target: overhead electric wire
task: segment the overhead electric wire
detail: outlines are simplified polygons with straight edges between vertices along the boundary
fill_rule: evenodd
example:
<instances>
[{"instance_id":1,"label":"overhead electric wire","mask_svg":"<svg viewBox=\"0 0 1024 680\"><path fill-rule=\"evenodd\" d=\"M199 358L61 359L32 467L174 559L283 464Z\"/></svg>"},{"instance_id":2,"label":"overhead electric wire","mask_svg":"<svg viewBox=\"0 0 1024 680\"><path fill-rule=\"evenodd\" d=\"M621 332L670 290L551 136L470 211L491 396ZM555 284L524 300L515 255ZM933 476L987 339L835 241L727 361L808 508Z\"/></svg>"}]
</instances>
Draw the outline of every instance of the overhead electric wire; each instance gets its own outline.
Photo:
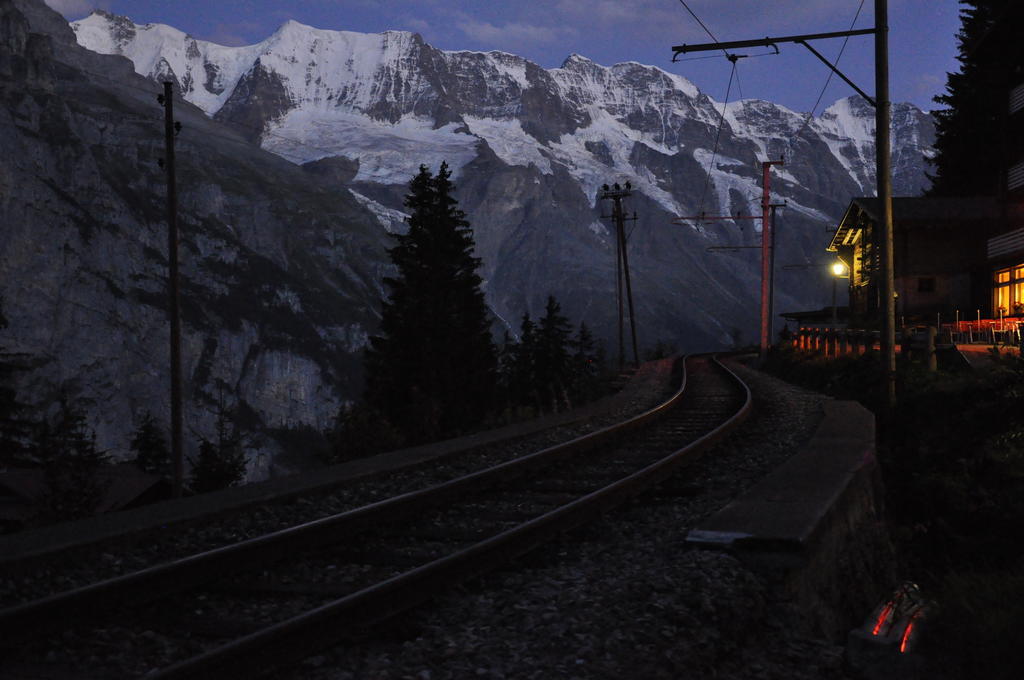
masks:
<instances>
[{"instance_id":1,"label":"overhead electric wire","mask_svg":"<svg viewBox=\"0 0 1024 680\"><path fill-rule=\"evenodd\" d=\"M713 42L717 43L720 42L708 28L686 3L685 0L678 0L686 10L711 38Z\"/></svg>"},{"instance_id":2,"label":"overhead electric wire","mask_svg":"<svg viewBox=\"0 0 1024 680\"><path fill-rule=\"evenodd\" d=\"M724 125L726 112L730 99L732 84L735 79L742 100L743 96L738 70L737 62L739 57L730 54L723 48L722 53L728 58L732 65L726 91L715 139L714 149L708 167L697 213L698 217L703 214L704 204L711 179L711 174L714 168L721 137L722 129ZM683 7L715 43L720 42L717 38L684 0L678 0Z\"/></svg>"},{"instance_id":3,"label":"overhead electric wire","mask_svg":"<svg viewBox=\"0 0 1024 680\"><path fill-rule=\"evenodd\" d=\"M790 148L808 126L823 98L829 86L834 75L834 71L830 69L828 73L824 84L812 108L807 114L801 127L790 137ZM845 36L843 42L833 65L837 68L849 40L850 36ZM853 30L864 5L864 0L860 0L860 3L854 17L849 30Z\"/></svg>"},{"instance_id":4,"label":"overhead electric wire","mask_svg":"<svg viewBox=\"0 0 1024 680\"><path fill-rule=\"evenodd\" d=\"M711 174L713 170L717 156L721 135L732 86L733 78L736 72L736 63L734 60L727 87L725 99L722 106L722 110L716 135L712 157L709 163L700 202L699 203L697 214L699 216L703 214L704 203L711 178Z\"/></svg>"}]
</instances>

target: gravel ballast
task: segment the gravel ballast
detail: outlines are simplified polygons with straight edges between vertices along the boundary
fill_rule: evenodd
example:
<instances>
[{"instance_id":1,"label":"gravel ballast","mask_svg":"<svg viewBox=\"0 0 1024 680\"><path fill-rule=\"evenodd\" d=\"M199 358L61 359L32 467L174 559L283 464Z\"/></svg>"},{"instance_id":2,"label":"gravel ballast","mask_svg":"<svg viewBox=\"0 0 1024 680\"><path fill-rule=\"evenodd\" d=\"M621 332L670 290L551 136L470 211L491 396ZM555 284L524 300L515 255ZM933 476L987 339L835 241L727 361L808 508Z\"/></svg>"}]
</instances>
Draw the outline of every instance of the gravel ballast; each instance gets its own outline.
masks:
<instances>
[{"instance_id":1,"label":"gravel ballast","mask_svg":"<svg viewBox=\"0 0 1024 680\"><path fill-rule=\"evenodd\" d=\"M423 488L584 435L650 409L666 400L676 389L670 382L670 361L648 363L615 395L581 408L587 417L525 436L484 446L404 469L384 471L380 474L352 480L333 489L203 518L178 526L143 532L121 539L61 552L49 560L6 575L0 569L0 606L8 606L128 573L302 523L333 515L403 493ZM523 423L524 430L532 427L532 423Z\"/></svg>"},{"instance_id":2,"label":"gravel ballast","mask_svg":"<svg viewBox=\"0 0 1024 680\"><path fill-rule=\"evenodd\" d=\"M770 577L753 571L728 554L700 550L684 542L688 529L744 491L806 442L820 420L823 397L739 366L735 370L752 385L756 411L738 433L650 493L498 571L458 587L390 624L268 677L290 680L356 680L470 678L776 678L790 680L844 678L840 647L799 633L798 618ZM73 634L64 633L61 648L44 654L51 662L100 677L135 677L116 658L96 658L96 650ZM129 656L147 658L147 669L161 666L182 653L160 634L121 622L109 626L110 641L136 649ZM617 410L579 427L591 429L662 400L668 390L651 382L642 389L634 388ZM361 480L358 493L377 493L394 488L395 478L390 474L386 481ZM124 554L101 553L85 564L98 564L126 559ZM63 576L58 568L34 584L39 588L50 587ZM229 531L258 532L257 523ZM26 583L6 582L10 594ZM85 579L90 569L80 567L77 576ZM204 541L203 532L184 532ZM308 498L302 505L320 506Z\"/></svg>"},{"instance_id":3,"label":"gravel ballast","mask_svg":"<svg viewBox=\"0 0 1024 680\"><path fill-rule=\"evenodd\" d=\"M820 420L823 397L737 365L736 370L754 390L755 413L741 431L655 491L503 570L475 581L410 614L385 632L310 658L292 672L278 675L289 680L359 680L489 678L494 679L611 678L843 679L842 647L800 633L799 617L769 576L754 572L728 554L697 549L684 542L687 530L749 487L806 441Z\"/></svg>"}]
</instances>

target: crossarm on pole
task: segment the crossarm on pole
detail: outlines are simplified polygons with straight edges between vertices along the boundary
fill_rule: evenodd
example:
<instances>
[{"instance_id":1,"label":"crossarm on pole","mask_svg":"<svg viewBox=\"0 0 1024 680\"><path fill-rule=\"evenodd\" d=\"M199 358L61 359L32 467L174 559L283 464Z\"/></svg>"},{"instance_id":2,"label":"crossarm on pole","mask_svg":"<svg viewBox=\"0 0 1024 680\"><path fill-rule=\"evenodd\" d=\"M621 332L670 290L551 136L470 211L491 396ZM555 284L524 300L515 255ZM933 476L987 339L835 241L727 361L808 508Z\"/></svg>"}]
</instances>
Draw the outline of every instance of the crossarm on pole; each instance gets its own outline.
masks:
<instances>
[{"instance_id":1,"label":"crossarm on pole","mask_svg":"<svg viewBox=\"0 0 1024 680\"><path fill-rule=\"evenodd\" d=\"M851 36L874 34L876 29L870 28L846 31L790 36L739 41L708 43L693 45L687 45L673 46L673 62L681 54L692 52L726 50L736 49L748 47L773 46L777 43L797 43L811 40L826 39Z\"/></svg>"}]
</instances>

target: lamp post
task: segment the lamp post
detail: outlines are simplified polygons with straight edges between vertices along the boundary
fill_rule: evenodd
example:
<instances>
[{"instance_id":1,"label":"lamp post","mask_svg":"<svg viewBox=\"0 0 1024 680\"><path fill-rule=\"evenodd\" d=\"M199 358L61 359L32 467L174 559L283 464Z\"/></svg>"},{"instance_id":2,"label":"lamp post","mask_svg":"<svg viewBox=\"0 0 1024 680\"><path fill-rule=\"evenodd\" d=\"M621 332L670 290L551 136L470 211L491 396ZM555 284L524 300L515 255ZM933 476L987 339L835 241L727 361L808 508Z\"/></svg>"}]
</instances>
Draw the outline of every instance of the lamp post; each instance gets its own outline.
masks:
<instances>
[{"instance_id":1,"label":"lamp post","mask_svg":"<svg viewBox=\"0 0 1024 680\"><path fill-rule=\"evenodd\" d=\"M831 265L832 281L832 303L831 307L832 321L832 327L838 326L837 311L837 281L842 278L848 278L847 267L842 261L837 261Z\"/></svg>"}]
</instances>

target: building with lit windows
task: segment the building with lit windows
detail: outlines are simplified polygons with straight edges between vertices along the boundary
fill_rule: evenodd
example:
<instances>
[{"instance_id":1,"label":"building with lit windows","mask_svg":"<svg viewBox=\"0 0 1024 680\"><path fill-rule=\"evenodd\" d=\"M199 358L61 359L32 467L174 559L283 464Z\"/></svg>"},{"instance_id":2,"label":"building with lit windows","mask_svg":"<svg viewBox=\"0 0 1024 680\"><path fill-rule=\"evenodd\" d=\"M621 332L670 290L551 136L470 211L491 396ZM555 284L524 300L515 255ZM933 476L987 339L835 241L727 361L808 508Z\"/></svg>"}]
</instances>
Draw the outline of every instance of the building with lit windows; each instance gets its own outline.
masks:
<instances>
[{"instance_id":1,"label":"building with lit windows","mask_svg":"<svg viewBox=\"0 0 1024 680\"><path fill-rule=\"evenodd\" d=\"M1010 316L1024 316L1024 220L1007 220L1007 229L987 241L987 252L991 273L993 318L999 317L1000 312ZM1011 160L1005 174L1005 200L1008 210L1020 210L1024 203L1024 82L1010 91L1007 111L1009 116L1008 129L1015 132L1007 137L1006 152Z\"/></svg>"},{"instance_id":2,"label":"building with lit windows","mask_svg":"<svg viewBox=\"0 0 1024 680\"><path fill-rule=\"evenodd\" d=\"M999 260L998 270L993 275L992 244L1009 223L1024 224L1024 211L995 198L914 198L893 198L894 270L897 315L906 323L933 322L937 313L951 320L959 314L959 318L998 317L1001 305L1005 315L1019 313L1024 317L1024 229L1017 230L1012 253L1019 253L1020 260ZM879 297L880 250L879 203L877 198L854 198L846 211L828 248L850 268L849 301L852 322L869 321L877 316L881 301Z\"/></svg>"}]
</instances>

